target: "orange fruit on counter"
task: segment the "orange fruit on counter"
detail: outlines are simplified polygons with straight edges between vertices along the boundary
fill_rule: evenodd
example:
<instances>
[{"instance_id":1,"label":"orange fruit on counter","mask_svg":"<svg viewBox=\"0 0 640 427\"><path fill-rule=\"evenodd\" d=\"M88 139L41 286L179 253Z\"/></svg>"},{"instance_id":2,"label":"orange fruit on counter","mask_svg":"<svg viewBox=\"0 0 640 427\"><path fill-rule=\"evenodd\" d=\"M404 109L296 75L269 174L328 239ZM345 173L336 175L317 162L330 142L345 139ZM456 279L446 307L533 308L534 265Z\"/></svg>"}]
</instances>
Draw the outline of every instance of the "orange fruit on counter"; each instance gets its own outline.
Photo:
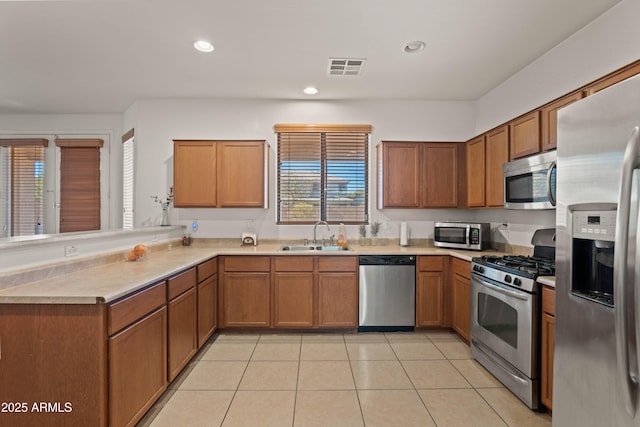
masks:
<instances>
[{"instance_id":1,"label":"orange fruit on counter","mask_svg":"<svg viewBox=\"0 0 640 427\"><path fill-rule=\"evenodd\" d=\"M142 244L137 244L133 249L134 252L137 258L139 258L144 257L147 253L148 249L147 246L146 246Z\"/></svg>"}]
</instances>

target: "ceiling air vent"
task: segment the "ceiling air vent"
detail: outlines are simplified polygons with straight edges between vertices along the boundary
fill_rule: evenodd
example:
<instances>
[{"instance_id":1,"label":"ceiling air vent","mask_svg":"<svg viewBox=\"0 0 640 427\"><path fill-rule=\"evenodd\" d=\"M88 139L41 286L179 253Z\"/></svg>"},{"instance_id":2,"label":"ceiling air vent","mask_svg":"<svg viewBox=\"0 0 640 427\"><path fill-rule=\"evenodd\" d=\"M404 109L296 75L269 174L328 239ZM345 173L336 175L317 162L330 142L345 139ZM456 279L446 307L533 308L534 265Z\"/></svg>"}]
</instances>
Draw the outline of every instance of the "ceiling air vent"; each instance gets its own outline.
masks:
<instances>
[{"instance_id":1,"label":"ceiling air vent","mask_svg":"<svg viewBox=\"0 0 640 427\"><path fill-rule=\"evenodd\" d=\"M332 58L329 58L329 75L350 76L356 76L361 74L365 61L365 59Z\"/></svg>"}]
</instances>

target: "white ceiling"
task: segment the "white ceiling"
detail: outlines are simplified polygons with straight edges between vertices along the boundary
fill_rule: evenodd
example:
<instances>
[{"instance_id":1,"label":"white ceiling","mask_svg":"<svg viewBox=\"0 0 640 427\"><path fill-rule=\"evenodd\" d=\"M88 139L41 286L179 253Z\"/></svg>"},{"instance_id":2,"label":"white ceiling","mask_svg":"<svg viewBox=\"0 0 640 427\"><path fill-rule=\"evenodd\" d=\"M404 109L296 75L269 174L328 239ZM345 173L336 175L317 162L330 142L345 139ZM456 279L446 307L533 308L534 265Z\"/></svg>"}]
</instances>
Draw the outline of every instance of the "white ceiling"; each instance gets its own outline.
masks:
<instances>
[{"instance_id":1,"label":"white ceiling","mask_svg":"<svg viewBox=\"0 0 640 427\"><path fill-rule=\"evenodd\" d=\"M315 85L320 91L313 99L373 99L476 100L607 10L620 0L208 0L56 0L48 1L0 1L0 114L21 113L121 113L140 98L238 98L309 99L301 90L307 85ZM363 58L367 60L360 76L328 76L328 60L335 57ZM193 50L193 42L201 37L215 44L215 52L206 55ZM426 41L426 48L418 54L404 54L403 45L416 39Z\"/></svg>"}]
</instances>

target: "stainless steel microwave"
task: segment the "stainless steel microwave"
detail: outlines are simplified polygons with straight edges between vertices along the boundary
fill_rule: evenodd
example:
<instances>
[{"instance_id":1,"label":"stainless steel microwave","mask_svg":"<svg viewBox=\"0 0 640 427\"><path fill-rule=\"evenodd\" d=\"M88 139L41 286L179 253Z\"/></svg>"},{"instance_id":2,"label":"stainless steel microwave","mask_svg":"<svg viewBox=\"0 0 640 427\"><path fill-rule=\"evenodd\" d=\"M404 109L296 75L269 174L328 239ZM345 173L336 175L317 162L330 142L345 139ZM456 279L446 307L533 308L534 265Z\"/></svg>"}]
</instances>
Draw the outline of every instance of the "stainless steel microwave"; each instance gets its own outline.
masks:
<instances>
[{"instance_id":1,"label":"stainless steel microwave","mask_svg":"<svg viewBox=\"0 0 640 427\"><path fill-rule=\"evenodd\" d=\"M509 209L554 209L556 204L556 150L508 162L503 165L504 181L504 208Z\"/></svg>"},{"instance_id":2,"label":"stainless steel microwave","mask_svg":"<svg viewBox=\"0 0 640 427\"><path fill-rule=\"evenodd\" d=\"M489 246L490 236L490 223L475 223L451 221L453 222L436 222L434 225L434 246L441 247L474 250L483 250Z\"/></svg>"}]
</instances>

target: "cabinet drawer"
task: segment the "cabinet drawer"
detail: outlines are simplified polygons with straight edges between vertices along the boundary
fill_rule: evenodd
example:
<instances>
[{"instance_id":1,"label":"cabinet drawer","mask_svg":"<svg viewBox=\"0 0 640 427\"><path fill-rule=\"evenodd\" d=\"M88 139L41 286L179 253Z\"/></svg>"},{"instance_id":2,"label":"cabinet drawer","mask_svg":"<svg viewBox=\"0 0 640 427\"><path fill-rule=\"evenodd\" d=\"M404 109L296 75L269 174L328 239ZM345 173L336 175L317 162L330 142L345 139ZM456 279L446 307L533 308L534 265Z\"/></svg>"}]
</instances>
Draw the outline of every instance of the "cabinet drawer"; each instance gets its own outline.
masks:
<instances>
[{"instance_id":1,"label":"cabinet drawer","mask_svg":"<svg viewBox=\"0 0 640 427\"><path fill-rule=\"evenodd\" d=\"M319 271L357 271L357 257L343 256L318 256L318 267Z\"/></svg>"},{"instance_id":2,"label":"cabinet drawer","mask_svg":"<svg viewBox=\"0 0 640 427\"><path fill-rule=\"evenodd\" d=\"M108 335L112 335L166 303L166 282L162 282L154 286L117 302L109 305L108 310Z\"/></svg>"},{"instance_id":3,"label":"cabinet drawer","mask_svg":"<svg viewBox=\"0 0 640 427\"><path fill-rule=\"evenodd\" d=\"M445 257L441 256L418 256L418 271L443 271Z\"/></svg>"},{"instance_id":4,"label":"cabinet drawer","mask_svg":"<svg viewBox=\"0 0 640 427\"><path fill-rule=\"evenodd\" d=\"M196 269L195 267L178 274L167 280L168 292L168 301L178 296L190 288L196 286Z\"/></svg>"},{"instance_id":5,"label":"cabinet drawer","mask_svg":"<svg viewBox=\"0 0 640 427\"><path fill-rule=\"evenodd\" d=\"M470 275L471 263L467 261L456 258L452 258L451 264L453 273L459 275L468 279L470 279Z\"/></svg>"},{"instance_id":6,"label":"cabinet drawer","mask_svg":"<svg viewBox=\"0 0 640 427\"><path fill-rule=\"evenodd\" d=\"M276 256L274 262L275 267L275 271L313 271L313 256Z\"/></svg>"},{"instance_id":7,"label":"cabinet drawer","mask_svg":"<svg viewBox=\"0 0 640 427\"><path fill-rule=\"evenodd\" d=\"M270 257L266 256L233 256L224 258L224 271L237 271L242 272L255 271L270 272Z\"/></svg>"},{"instance_id":8,"label":"cabinet drawer","mask_svg":"<svg viewBox=\"0 0 640 427\"><path fill-rule=\"evenodd\" d=\"M549 315L554 316L555 314L555 290L546 286L542 286L542 311L549 314Z\"/></svg>"},{"instance_id":9,"label":"cabinet drawer","mask_svg":"<svg viewBox=\"0 0 640 427\"><path fill-rule=\"evenodd\" d=\"M198 265L197 268L197 280L199 284L211 276L217 273L217 258L213 258Z\"/></svg>"}]
</instances>

